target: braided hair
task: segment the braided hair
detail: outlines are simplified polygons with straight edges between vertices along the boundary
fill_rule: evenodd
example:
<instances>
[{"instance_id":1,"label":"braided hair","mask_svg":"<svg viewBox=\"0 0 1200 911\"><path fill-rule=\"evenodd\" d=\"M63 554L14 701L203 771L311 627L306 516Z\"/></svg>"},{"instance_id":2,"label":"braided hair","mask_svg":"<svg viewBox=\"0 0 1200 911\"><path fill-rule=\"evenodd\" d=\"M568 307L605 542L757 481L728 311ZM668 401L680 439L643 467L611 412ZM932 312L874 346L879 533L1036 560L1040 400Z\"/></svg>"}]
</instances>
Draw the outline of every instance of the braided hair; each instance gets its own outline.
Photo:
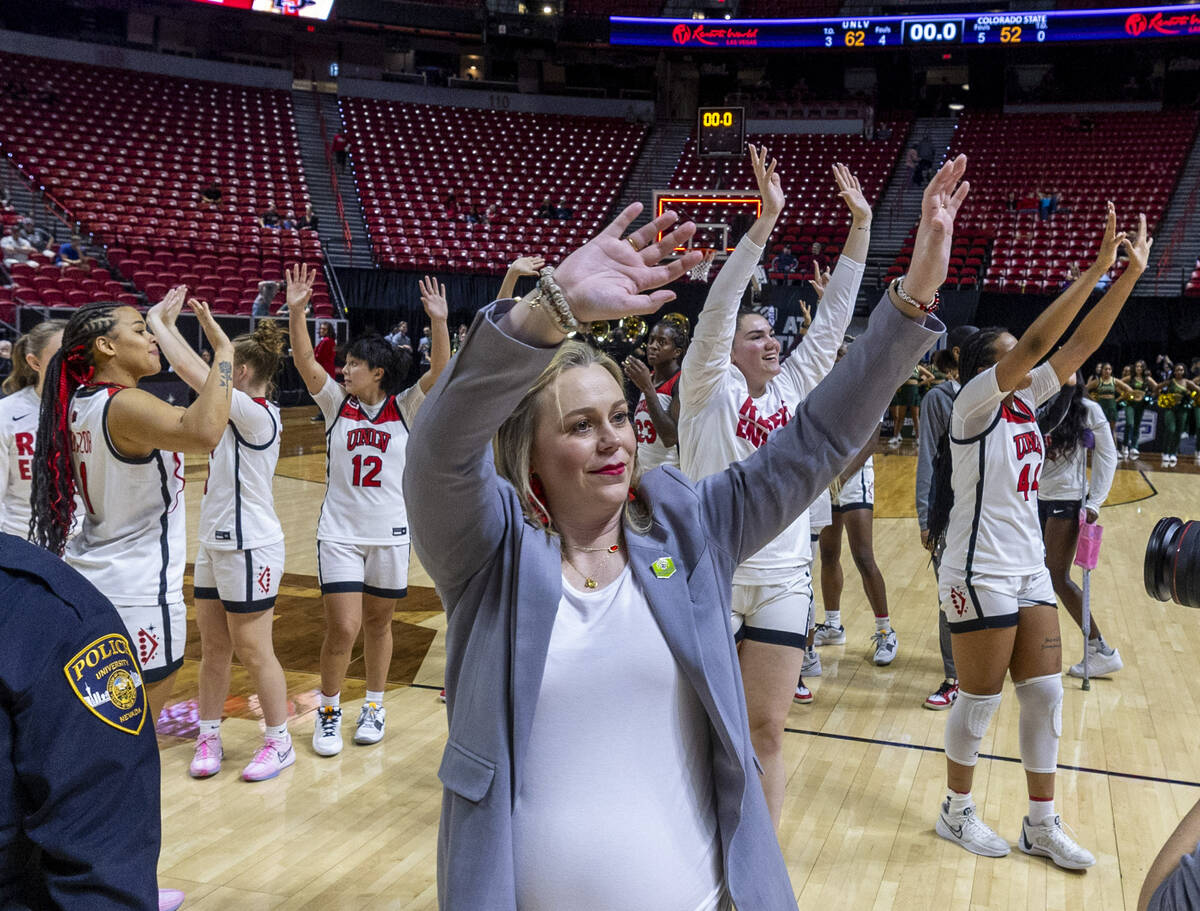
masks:
<instances>
[{"instance_id":1,"label":"braided hair","mask_svg":"<svg viewBox=\"0 0 1200 911\"><path fill-rule=\"evenodd\" d=\"M68 321L64 330L62 346L46 365L45 370L33 469L30 530L29 535L32 542L61 556L72 524L75 502L75 483L71 455L69 416L72 396L79 387L91 383L95 376L94 343L96 339L108 335L116 324L116 311L123 305L112 302L97 302L80 307Z\"/></svg>"}]
</instances>

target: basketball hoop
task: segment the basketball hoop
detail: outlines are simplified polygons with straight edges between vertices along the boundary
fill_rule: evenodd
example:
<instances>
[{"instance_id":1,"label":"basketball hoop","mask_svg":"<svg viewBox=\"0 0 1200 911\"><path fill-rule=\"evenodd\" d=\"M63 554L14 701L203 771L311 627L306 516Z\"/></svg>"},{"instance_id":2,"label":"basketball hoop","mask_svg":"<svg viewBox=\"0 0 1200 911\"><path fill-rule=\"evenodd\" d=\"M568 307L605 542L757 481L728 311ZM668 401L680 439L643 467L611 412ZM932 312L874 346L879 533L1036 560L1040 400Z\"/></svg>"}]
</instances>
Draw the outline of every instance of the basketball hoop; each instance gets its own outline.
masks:
<instances>
[{"instance_id":1,"label":"basketball hoop","mask_svg":"<svg viewBox=\"0 0 1200 911\"><path fill-rule=\"evenodd\" d=\"M705 250L705 255L703 259L689 270L689 277L692 281L701 282L706 282L710 273L713 264L715 251L711 250Z\"/></svg>"}]
</instances>

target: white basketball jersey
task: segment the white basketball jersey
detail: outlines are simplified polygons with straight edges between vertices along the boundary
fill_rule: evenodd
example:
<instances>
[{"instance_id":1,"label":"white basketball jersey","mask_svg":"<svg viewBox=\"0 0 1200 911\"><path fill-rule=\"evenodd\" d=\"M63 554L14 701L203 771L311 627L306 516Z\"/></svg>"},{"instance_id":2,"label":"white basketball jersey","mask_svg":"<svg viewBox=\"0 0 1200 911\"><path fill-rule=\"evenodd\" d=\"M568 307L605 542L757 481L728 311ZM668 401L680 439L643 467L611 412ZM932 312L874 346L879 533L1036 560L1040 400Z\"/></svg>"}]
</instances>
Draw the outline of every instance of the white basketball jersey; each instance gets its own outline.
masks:
<instances>
[{"instance_id":1,"label":"white basketball jersey","mask_svg":"<svg viewBox=\"0 0 1200 911\"><path fill-rule=\"evenodd\" d=\"M85 507L81 532L67 543L65 559L115 604L129 606L165 604L181 601L186 548L183 458L180 453L155 450L141 459L119 455L107 432L107 411L112 398L122 386L83 386L72 397L69 418L70 443L77 492Z\"/></svg>"},{"instance_id":2,"label":"white basketball jersey","mask_svg":"<svg viewBox=\"0 0 1200 911\"><path fill-rule=\"evenodd\" d=\"M1011 406L1002 403L1007 394L999 390L994 366L964 385L954 403L951 419L952 486L954 497L941 565L965 573L981 572L1014 576L1036 573L1044 566L1044 549L1037 512L1039 478L1043 464L1044 442L1036 420L1036 408L1060 389L1058 378L1048 362L1033 370L1029 387L1016 391Z\"/></svg>"},{"instance_id":3,"label":"white basketball jersey","mask_svg":"<svg viewBox=\"0 0 1200 911\"><path fill-rule=\"evenodd\" d=\"M409 426L425 396L417 383L399 395L386 397L373 417L357 398L349 395L332 379L327 379L325 386L314 398L325 416L327 488L317 528L317 540L370 545L400 545L409 543L409 532L402 486Z\"/></svg>"},{"instance_id":4,"label":"white basketball jersey","mask_svg":"<svg viewBox=\"0 0 1200 911\"><path fill-rule=\"evenodd\" d=\"M634 415L635 431L638 444L637 457L639 467L644 471L666 464L679 466L678 446L667 447L662 441L654 424L646 400L644 393L639 399ZM681 373L677 371L670 379L656 387L655 392L663 410L669 412L673 393Z\"/></svg>"},{"instance_id":5,"label":"white basketball jersey","mask_svg":"<svg viewBox=\"0 0 1200 911\"><path fill-rule=\"evenodd\" d=\"M0 531L26 539L29 531L32 466L39 420L40 401L33 386L28 386L0 400L0 482L3 486L0 498Z\"/></svg>"},{"instance_id":6,"label":"white basketball jersey","mask_svg":"<svg viewBox=\"0 0 1200 911\"><path fill-rule=\"evenodd\" d=\"M208 463L209 471L200 510L199 540L211 550L244 550L267 546L283 539L283 530L274 510L272 484L280 448L280 421L278 407L264 399L254 398L234 389L231 404L229 422L218 445L210 454Z\"/></svg>"}]
</instances>

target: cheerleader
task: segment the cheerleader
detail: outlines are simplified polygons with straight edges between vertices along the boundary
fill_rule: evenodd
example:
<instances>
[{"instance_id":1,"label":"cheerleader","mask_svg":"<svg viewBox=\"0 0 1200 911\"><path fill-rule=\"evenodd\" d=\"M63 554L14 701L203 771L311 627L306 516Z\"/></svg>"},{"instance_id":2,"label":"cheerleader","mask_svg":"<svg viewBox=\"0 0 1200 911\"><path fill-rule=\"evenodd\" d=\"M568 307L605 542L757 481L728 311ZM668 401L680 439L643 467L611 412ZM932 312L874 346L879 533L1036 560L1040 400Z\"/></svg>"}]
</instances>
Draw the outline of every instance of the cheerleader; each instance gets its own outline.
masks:
<instances>
[{"instance_id":1,"label":"cheerleader","mask_svg":"<svg viewBox=\"0 0 1200 911\"><path fill-rule=\"evenodd\" d=\"M1081 869L1094 865L1094 857L1067 835L1053 805L1063 695L1060 634L1054 591L1038 529L1037 498L1044 448L1034 409L1050 398L1102 343L1146 265L1150 247L1144 214L1133 243L1116 230L1116 216L1111 202L1097 260L1017 339L1002 329L982 329L965 344L960 359L961 390L954 403L950 425L951 487L954 497L938 579L941 604L949 622L960 690L946 724L947 792L934 827L939 835L978 855L997 857L1009 853L1010 845L979 819L970 790L982 740L999 705L1004 674L1011 674L1020 705L1020 751L1027 778L1029 806L1017 845L1025 853L1047 857L1062 868ZM1039 365L1073 321L1102 276L1111 267L1120 244L1129 254L1129 265L1061 347ZM930 537L937 539L945 517L930 515Z\"/></svg>"},{"instance_id":2,"label":"cheerleader","mask_svg":"<svg viewBox=\"0 0 1200 911\"><path fill-rule=\"evenodd\" d=\"M635 428L638 445L638 463L645 471L664 464L678 466L677 427L679 412L679 382L681 363L688 346L687 328L674 319L662 319L654 326L647 341L645 362L632 355L624 361L624 374L642 392L635 410Z\"/></svg>"},{"instance_id":3,"label":"cheerleader","mask_svg":"<svg viewBox=\"0 0 1200 911\"><path fill-rule=\"evenodd\" d=\"M4 399L0 399L0 531L24 539L28 537L31 517L30 500L33 462L45 365L59 349L66 322L61 320L44 320L18 339L12 349L12 373L3 382Z\"/></svg>"},{"instance_id":4,"label":"cheerleader","mask_svg":"<svg viewBox=\"0 0 1200 911\"><path fill-rule=\"evenodd\" d=\"M1064 416L1050 432L1046 439L1044 467L1039 479L1038 512L1046 553L1045 560L1055 592L1076 624L1083 628L1083 594L1071 577L1071 567L1078 543L1080 511L1084 510L1087 523L1097 522L1100 508L1111 490L1118 458L1116 447L1108 430L1107 416L1098 403L1083 396L1082 377L1072 376L1061 394L1070 400ZM1089 675L1102 676L1114 673L1124 667L1119 652L1106 643L1093 613L1087 642ZM1086 479L1087 450L1083 438L1089 433L1094 437L1095 452L1090 483ZM1083 661L1069 668L1070 676L1083 677Z\"/></svg>"},{"instance_id":5,"label":"cheerleader","mask_svg":"<svg viewBox=\"0 0 1200 911\"><path fill-rule=\"evenodd\" d=\"M268 400L284 349L284 337L274 320L259 320L253 333L234 338L230 420L216 448L210 453L199 524L200 543L194 570L196 620L201 638L198 708L199 732L189 773L199 779L218 773L223 756L220 734L221 714L228 692L234 650L254 681L265 723L265 741L241 774L245 781L259 781L275 777L296 760L287 726L286 682L272 645L273 609L284 567L284 533L274 510L272 483L279 452L281 422L278 408ZM161 302L147 314L147 322L173 370L196 391L202 388L208 367L177 331L176 322L182 300Z\"/></svg>"},{"instance_id":6,"label":"cheerleader","mask_svg":"<svg viewBox=\"0 0 1200 911\"><path fill-rule=\"evenodd\" d=\"M1112 364L1106 362L1100 365L1099 373L1088 382L1086 389L1087 393L1100 407L1109 425L1109 432L1115 442L1116 436L1116 424L1118 413L1118 398L1125 398L1133 395L1133 389L1121 380L1114 377Z\"/></svg>"},{"instance_id":7,"label":"cheerleader","mask_svg":"<svg viewBox=\"0 0 1200 911\"><path fill-rule=\"evenodd\" d=\"M1147 406L1157 393L1159 386L1152 377L1145 361L1137 360L1131 367L1127 366L1123 371L1129 371L1129 378L1125 381L1131 392L1122 398L1125 415L1125 425L1124 438L1121 454L1122 458L1137 458L1141 455L1138 448L1141 420Z\"/></svg>"},{"instance_id":8,"label":"cheerleader","mask_svg":"<svg viewBox=\"0 0 1200 911\"><path fill-rule=\"evenodd\" d=\"M366 693L356 724L354 739L359 744L375 744L384 736L386 713L382 700L393 649L391 623L397 600L406 595L409 559L409 529L401 486L409 427L425 395L450 358L445 291L432 279L421 280L421 300L432 322L431 369L413 387L400 391L411 361L407 352L396 351L382 336L370 335L358 339L348 347L343 371L344 387L338 384L315 358L304 315L316 273L302 264L286 272L293 363L321 411L325 422L327 487L317 527L318 574L324 602L326 626L321 653L321 701L311 742L317 755L332 756L342 751L340 692L359 630L363 628Z\"/></svg>"},{"instance_id":9,"label":"cheerleader","mask_svg":"<svg viewBox=\"0 0 1200 911\"><path fill-rule=\"evenodd\" d=\"M1186 365L1178 362L1173 368L1169 379L1160 386L1157 404L1162 418L1164 441L1162 460L1163 465L1170 466L1177 464L1180 439L1186 430L1193 403L1192 395L1200 391L1200 386L1186 378ZM1200 447L1196 450L1200 457Z\"/></svg>"}]
</instances>

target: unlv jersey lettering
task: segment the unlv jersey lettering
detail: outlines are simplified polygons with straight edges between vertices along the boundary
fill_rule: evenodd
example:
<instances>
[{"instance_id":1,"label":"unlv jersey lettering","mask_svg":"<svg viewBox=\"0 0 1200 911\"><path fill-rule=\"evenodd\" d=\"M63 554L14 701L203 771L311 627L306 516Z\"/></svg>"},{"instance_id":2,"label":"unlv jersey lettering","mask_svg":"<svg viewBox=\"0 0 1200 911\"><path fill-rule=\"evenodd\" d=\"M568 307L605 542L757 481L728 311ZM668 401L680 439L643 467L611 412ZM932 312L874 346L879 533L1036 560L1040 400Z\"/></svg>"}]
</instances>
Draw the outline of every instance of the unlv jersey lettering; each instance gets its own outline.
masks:
<instances>
[{"instance_id":1,"label":"unlv jersey lettering","mask_svg":"<svg viewBox=\"0 0 1200 911\"><path fill-rule=\"evenodd\" d=\"M1016 452L1016 458L1019 460L1031 453L1035 453L1042 454L1042 443L1040 434L1034 430L1013 436Z\"/></svg>"},{"instance_id":2,"label":"unlv jersey lettering","mask_svg":"<svg viewBox=\"0 0 1200 911\"><path fill-rule=\"evenodd\" d=\"M737 436L748 440L756 448L761 447L766 441L768 434L773 430L786 425L790 419L790 414L787 406L783 405L776 413L768 416L760 417L752 398L748 396L739 410L739 418L736 431Z\"/></svg>"},{"instance_id":3,"label":"unlv jersey lettering","mask_svg":"<svg viewBox=\"0 0 1200 911\"><path fill-rule=\"evenodd\" d=\"M386 452L391 438L390 433L373 428L355 428L347 431L347 451L352 451L361 446L366 446L375 448L382 452Z\"/></svg>"}]
</instances>

